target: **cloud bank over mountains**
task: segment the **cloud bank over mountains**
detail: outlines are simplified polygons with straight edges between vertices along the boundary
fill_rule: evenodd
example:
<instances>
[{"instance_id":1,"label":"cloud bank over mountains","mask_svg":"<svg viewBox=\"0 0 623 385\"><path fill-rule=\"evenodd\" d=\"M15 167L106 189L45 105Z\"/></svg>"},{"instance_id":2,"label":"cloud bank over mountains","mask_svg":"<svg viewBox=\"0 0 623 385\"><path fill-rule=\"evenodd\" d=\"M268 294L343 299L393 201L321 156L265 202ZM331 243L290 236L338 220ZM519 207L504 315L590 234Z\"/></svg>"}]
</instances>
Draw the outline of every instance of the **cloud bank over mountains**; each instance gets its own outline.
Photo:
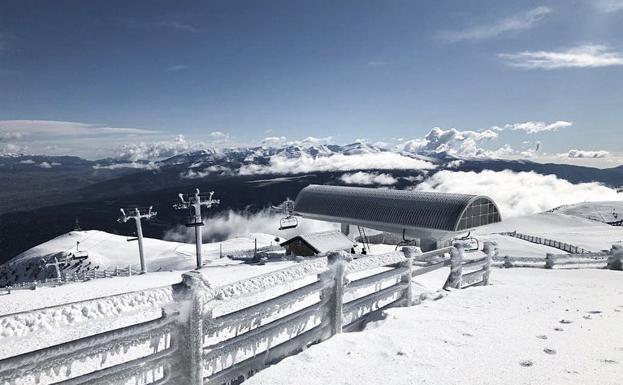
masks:
<instances>
[{"instance_id":1,"label":"cloud bank over mountains","mask_svg":"<svg viewBox=\"0 0 623 385\"><path fill-rule=\"evenodd\" d=\"M456 193L466 193L490 196L498 205L503 217L510 217L534 214L548 210L562 205L588 201L618 201L623 200L623 194L618 194L616 190L598 183L586 183L574 184L553 175L544 175L533 172L494 171L486 170L478 173L445 170L438 172L414 188L418 191L430 191Z\"/></svg>"},{"instance_id":2,"label":"cloud bank over mountains","mask_svg":"<svg viewBox=\"0 0 623 385\"><path fill-rule=\"evenodd\" d=\"M137 128L127 128L108 125L73 122L30 120L0 120L0 154L23 154L47 153L55 155L81 155L88 154L90 159L112 158L113 162L102 164L98 168L158 168L157 162L183 154L204 151L221 154L246 151L251 154L260 149L266 150L261 154L266 162L252 162L251 158L233 173L245 175L275 173L282 174L321 171L344 171L372 169L431 169L431 164L423 157L450 156L460 158L493 159L527 159L549 161L595 162L600 159L608 163L618 157L604 150L584 151L580 149L570 149L569 154L563 157L556 153L546 154L541 141L524 141L521 145L501 142L510 132L533 136L545 133L554 133L572 128L574 123L567 120L544 121L531 120L514 123L506 123L479 130L434 127L422 137L411 139L384 138L373 142L362 138L349 145L338 145L332 137L309 137L299 140L278 136L271 136L248 144L225 132L216 130L203 134L203 140L193 140L181 135L170 138L163 137L159 131ZM216 173L224 174L224 170L191 168L185 177L194 178ZM294 156L287 149L311 149ZM99 144L93 148L95 141Z\"/></svg>"}]
</instances>

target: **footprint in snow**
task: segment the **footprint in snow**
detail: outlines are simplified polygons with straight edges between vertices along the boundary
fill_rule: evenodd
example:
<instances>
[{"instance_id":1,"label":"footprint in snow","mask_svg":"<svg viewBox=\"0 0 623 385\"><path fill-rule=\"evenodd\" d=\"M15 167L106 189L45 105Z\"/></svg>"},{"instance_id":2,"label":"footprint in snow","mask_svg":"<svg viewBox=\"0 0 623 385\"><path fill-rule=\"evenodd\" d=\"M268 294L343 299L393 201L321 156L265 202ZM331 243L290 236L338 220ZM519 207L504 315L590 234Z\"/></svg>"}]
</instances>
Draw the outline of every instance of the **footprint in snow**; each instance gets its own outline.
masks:
<instances>
[{"instance_id":1,"label":"footprint in snow","mask_svg":"<svg viewBox=\"0 0 623 385\"><path fill-rule=\"evenodd\" d=\"M522 362L521 360L519 364L524 367L530 367L534 365L534 363L530 360L523 360Z\"/></svg>"},{"instance_id":2,"label":"footprint in snow","mask_svg":"<svg viewBox=\"0 0 623 385\"><path fill-rule=\"evenodd\" d=\"M547 354L552 355L556 354L556 350L548 348L545 348L543 351Z\"/></svg>"},{"instance_id":3,"label":"footprint in snow","mask_svg":"<svg viewBox=\"0 0 623 385\"><path fill-rule=\"evenodd\" d=\"M568 320L564 319L563 319L559 321L562 324L571 324L573 321Z\"/></svg>"},{"instance_id":4,"label":"footprint in snow","mask_svg":"<svg viewBox=\"0 0 623 385\"><path fill-rule=\"evenodd\" d=\"M591 320L593 318L589 315L584 315L583 318L587 320Z\"/></svg>"},{"instance_id":5,"label":"footprint in snow","mask_svg":"<svg viewBox=\"0 0 623 385\"><path fill-rule=\"evenodd\" d=\"M618 362L614 360L609 359L600 360L604 363L611 364L618 364Z\"/></svg>"},{"instance_id":6,"label":"footprint in snow","mask_svg":"<svg viewBox=\"0 0 623 385\"><path fill-rule=\"evenodd\" d=\"M543 340L547 340L549 338L545 335L539 335L536 337Z\"/></svg>"},{"instance_id":7,"label":"footprint in snow","mask_svg":"<svg viewBox=\"0 0 623 385\"><path fill-rule=\"evenodd\" d=\"M565 329L559 328L561 327L557 327L552 330L557 331L562 331Z\"/></svg>"},{"instance_id":8,"label":"footprint in snow","mask_svg":"<svg viewBox=\"0 0 623 385\"><path fill-rule=\"evenodd\" d=\"M603 312L598 310L597 310L593 310L591 311L587 311L587 313L592 314L600 314Z\"/></svg>"}]
</instances>

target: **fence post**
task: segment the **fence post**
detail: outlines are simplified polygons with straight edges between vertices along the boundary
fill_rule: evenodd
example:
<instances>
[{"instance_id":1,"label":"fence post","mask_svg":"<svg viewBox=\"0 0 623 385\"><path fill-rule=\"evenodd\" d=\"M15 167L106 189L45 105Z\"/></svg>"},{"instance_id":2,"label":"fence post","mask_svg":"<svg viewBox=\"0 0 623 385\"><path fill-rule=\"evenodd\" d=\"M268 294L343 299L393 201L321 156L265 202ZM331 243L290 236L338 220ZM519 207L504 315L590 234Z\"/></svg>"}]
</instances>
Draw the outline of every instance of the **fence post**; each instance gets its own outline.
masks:
<instances>
[{"instance_id":1,"label":"fence post","mask_svg":"<svg viewBox=\"0 0 623 385\"><path fill-rule=\"evenodd\" d=\"M504 262L503 264L504 268L512 268L513 266L512 262L511 261L509 256L508 255L504 257Z\"/></svg>"},{"instance_id":2,"label":"fence post","mask_svg":"<svg viewBox=\"0 0 623 385\"><path fill-rule=\"evenodd\" d=\"M203 374L204 370L203 351L203 342L204 336L203 329L205 313L205 303L214 297L215 292L199 271L192 271L182 274L182 282L188 291L188 298L189 304L187 324L185 328L186 332L186 347L185 351L186 355L184 361L187 366L183 377L188 379L187 384L192 385L203 385Z\"/></svg>"},{"instance_id":3,"label":"fence post","mask_svg":"<svg viewBox=\"0 0 623 385\"><path fill-rule=\"evenodd\" d=\"M553 254L549 253L546 254L545 263L545 268L548 269L553 269L554 267L555 262L555 258Z\"/></svg>"},{"instance_id":4,"label":"fence post","mask_svg":"<svg viewBox=\"0 0 623 385\"><path fill-rule=\"evenodd\" d=\"M462 243L456 242L453 246L451 253L451 271L445 284L443 289L454 288L458 289L461 287L462 271L463 249L464 247Z\"/></svg>"},{"instance_id":5,"label":"fence post","mask_svg":"<svg viewBox=\"0 0 623 385\"><path fill-rule=\"evenodd\" d=\"M321 280L325 281L328 285L327 289L323 291L323 295L326 299L327 315L329 319L331 336L342 332L343 316L343 299L346 271L346 262L344 254L340 252L327 253L328 264L329 270L321 275Z\"/></svg>"},{"instance_id":6,"label":"fence post","mask_svg":"<svg viewBox=\"0 0 623 385\"><path fill-rule=\"evenodd\" d=\"M613 245L609 253L610 254L607 261L607 268L611 270L623 270L623 245Z\"/></svg>"},{"instance_id":7,"label":"fence post","mask_svg":"<svg viewBox=\"0 0 623 385\"><path fill-rule=\"evenodd\" d=\"M421 254L421 250L419 248L409 247L403 247L402 251L406 259L405 261L401 263L401 267L407 268L407 272L402 275L401 282L406 285L405 297L405 306L412 306L414 303L412 290L413 260L415 255Z\"/></svg>"},{"instance_id":8,"label":"fence post","mask_svg":"<svg viewBox=\"0 0 623 385\"><path fill-rule=\"evenodd\" d=\"M483 275L483 285L489 285L489 280L491 268L492 261L493 257L497 254L497 244L491 240L484 242L483 250L487 255L487 261L485 264L486 271Z\"/></svg>"}]
</instances>

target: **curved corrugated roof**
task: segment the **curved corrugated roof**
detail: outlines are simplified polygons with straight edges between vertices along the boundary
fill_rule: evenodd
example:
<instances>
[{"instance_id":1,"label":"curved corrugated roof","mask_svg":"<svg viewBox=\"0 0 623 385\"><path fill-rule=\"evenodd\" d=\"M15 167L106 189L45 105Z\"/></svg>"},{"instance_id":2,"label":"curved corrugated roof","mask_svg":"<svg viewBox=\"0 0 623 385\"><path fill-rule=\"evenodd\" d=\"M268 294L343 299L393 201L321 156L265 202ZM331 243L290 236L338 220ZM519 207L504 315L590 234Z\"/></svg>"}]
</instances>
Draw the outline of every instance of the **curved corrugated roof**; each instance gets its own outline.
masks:
<instances>
[{"instance_id":1,"label":"curved corrugated roof","mask_svg":"<svg viewBox=\"0 0 623 385\"><path fill-rule=\"evenodd\" d=\"M334 222L346 223L387 230L403 231L401 229L426 229L452 232L500 221L499 212L494 202L489 197L474 195L395 190L355 187L316 185L311 185L301 190L296 198L294 210L295 214L311 218Z\"/></svg>"}]
</instances>

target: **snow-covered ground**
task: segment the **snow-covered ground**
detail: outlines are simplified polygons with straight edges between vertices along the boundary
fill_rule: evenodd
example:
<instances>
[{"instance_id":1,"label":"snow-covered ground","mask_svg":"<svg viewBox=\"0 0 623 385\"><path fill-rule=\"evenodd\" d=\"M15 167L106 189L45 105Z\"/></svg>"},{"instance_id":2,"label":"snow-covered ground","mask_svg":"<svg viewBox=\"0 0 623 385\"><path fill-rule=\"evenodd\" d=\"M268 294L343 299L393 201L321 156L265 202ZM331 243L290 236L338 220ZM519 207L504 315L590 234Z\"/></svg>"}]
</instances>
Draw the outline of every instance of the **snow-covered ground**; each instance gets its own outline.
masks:
<instances>
[{"instance_id":1,"label":"snow-covered ground","mask_svg":"<svg viewBox=\"0 0 623 385\"><path fill-rule=\"evenodd\" d=\"M0 293L0 315L10 314L27 311L33 309L42 308L99 298L108 296L166 286L181 282L183 271L173 271L171 272L154 272L143 275L137 275L130 277L123 277L105 278L76 283L70 283L55 287L41 287L34 290L15 290L10 294ZM205 277L215 286L219 286L245 279L290 266L296 263L291 261L275 262L264 265L250 265L235 261L225 259L206 266L201 270Z\"/></svg>"},{"instance_id":2,"label":"snow-covered ground","mask_svg":"<svg viewBox=\"0 0 623 385\"><path fill-rule=\"evenodd\" d=\"M615 201L606 201L604 202L587 202L571 205L567 205L556 208L551 212L562 214L577 216L601 222L614 222L623 220L623 202Z\"/></svg>"},{"instance_id":3,"label":"snow-covered ground","mask_svg":"<svg viewBox=\"0 0 623 385\"><path fill-rule=\"evenodd\" d=\"M472 234L482 240L493 240L499 243L500 254L519 257L526 256L543 256L547 253L561 253L560 250L532 243L507 236L498 235L499 233L516 231L522 233L551 239L562 242L566 242L588 250L595 251L608 250L612 245L623 241L623 227L611 226L604 223L573 215L569 215L562 213L541 213L533 215L506 219L501 222L475 229Z\"/></svg>"},{"instance_id":4,"label":"snow-covered ground","mask_svg":"<svg viewBox=\"0 0 623 385\"><path fill-rule=\"evenodd\" d=\"M251 385L273 385L297 383L307 385L334 384L348 385L373 384L437 384L441 385L458 384L583 384L620 385L623 368L623 277L620 272L601 270L581 270L497 269L492 272L492 286L453 291L441 301L426 301L417 307L389 309L386 319L371 324L362 332L342 334L289 358L261 372L245 383Z\"/></svg>"},{"instance_id":5,"label":"snow-covered ground","mask_svg":"<svg viewBox=\"0 0 623 385\"><path fill-rule=\"evenodd\" d=\"M76 254L80 251L88 253L88 258L80 261L70 261L71 266L64 271L105 270L113 270L117 267L122 268L132 265L135 272L140 268L137 242L128 242L126 237L95 230L88 231L72 231L28 250L14 258L5 265L6 277L0 270L0 286L6 281L24 281L41 280L45 278L54 278L56 274L54 268L44 266L46 262L53 262L53 256L61 257L61 253ZM195 245L149 238L144 238L144 250L147 268L148 272L165 271L186 271L195 268ZM233 238L220 242L203 244L203 252L204 258L208 263L218 260L221 252L225 255L239 251L253 250L256 239L258 248L277 244L282 239L272 235L260 233L253 233L246 236Z\"/></svg>"}]
</instances>

